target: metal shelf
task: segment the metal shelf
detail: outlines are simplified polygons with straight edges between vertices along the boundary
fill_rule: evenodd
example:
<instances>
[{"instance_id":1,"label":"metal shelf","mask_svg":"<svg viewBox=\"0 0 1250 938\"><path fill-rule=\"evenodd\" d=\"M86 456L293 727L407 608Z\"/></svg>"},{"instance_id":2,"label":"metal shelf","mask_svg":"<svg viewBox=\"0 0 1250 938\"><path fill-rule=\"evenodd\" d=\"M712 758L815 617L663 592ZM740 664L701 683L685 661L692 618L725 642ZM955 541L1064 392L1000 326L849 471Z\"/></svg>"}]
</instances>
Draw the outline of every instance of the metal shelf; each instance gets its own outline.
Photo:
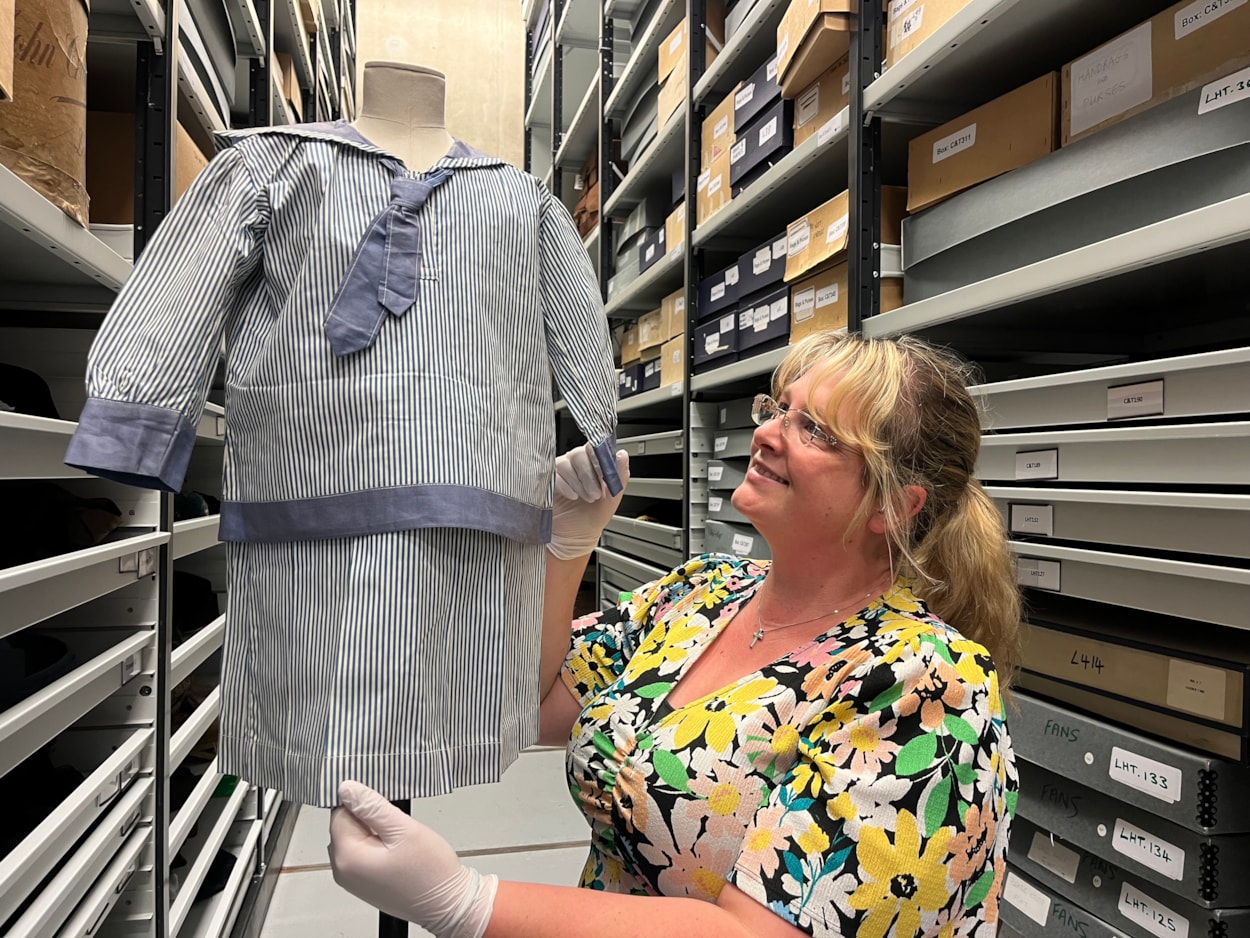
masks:
<instances>
[{"instance_id":1,"label":"metal shelf","mask_svg":"<svg viewBox=\"0 0 1250 938\"><path fill-rule=\"evenodd\" d=\"M338 29L340 25L339 16L339 12L336 0L321 0L322 22L323 28L334 29Z\"/></svg>"},{"instance_id":2,"label":"metal shelf","mask_svg":"<svg viewBox=\"0 0 1250 938\"><path fill-rule=\"evenodd\" d=\"M679 245L614 296L610 296L605 307L606 315L611 318L633 317L658 307L662 299L681 286L683 273L684 245ZM659 390L668 392L667 387Z\"/></svg>"},{"instance_id":3,"label":"metal shelf","mask_svg":"<svg viewBox=\"0 0 1250 938\"><path fill-rule=\"evenodd\" d=\"M255 851L262 832L263 821L236 821L236 827L246 824L246 833L237 850L236 859L224 888L214 896L193 905L180 931L182 938L218 938L229 933L239 912L247 890L247 884L255 868ZM231 832L237 836L238 830Z\"/></svg>"},{"instance_id":4,"label":"metal shelf","mask_svg":"<svg viewBox=\"0 0 1250 938\"><path fill-rule=\"evenodd\" d=\"M205 770L188 797L171 819L168 854L172 856L177 854L185 843L211 798L214 791L223 776L218 770L218 760L214 759Z\"/></svg>"},{"instance_id":5,"label":"metal shelf","mask_svg":"<svg viewBox=\"0 0 1250 938\"><path fill-rule=\"evenodd\" d=\"M219 515L210 516L173 522L172 546L174 559L178 559L210 548L220 543L218 537Z\"/></svg>"},{"instance_id":6,"label":"metal shelf","mask_svg":"<svg viewBox=\"0 0 1250 938\"><path fill-rule=\"evenodd\" d=\"M771 374L791 349L787 346L783 346L702 374L694 375L691 380L692 391L697 392L713 390L755 378Z\"/></svg>"},{"instance_id":7,"label":"metal shelf","mask_svg":"<svg viewBox=\"0 0 1250 938\"><path fill-rule=\"evenodd\" d=\"M679 404L682 398L683 386L682 381L672 385L651 390L620 400L617 405L618 416L651 408L670 409L673 404Z\"/></svg>"},{"instance_id":8,"label":"metal shelf","mask_svg":"<svg viewBox=\"0 0 1250 938\"><path fill-rule=\"evenodd\" d=\"M149 848L153 835L152 826L144 826L134 830L104 869L95 879L91 887L59 934L66 936L84 935L89 936L95 933L95 927L105 921L125 890L134 873L141 868L144 851Z\"/></svg>"},{"instance_id":9,"label":"metal shelf","mask_svg":"<svg viewBox=\"0 0 1250 938\"><path fill-rule=\"evenodd\" d=\"M568 47L597 50L599 45L600 21L600 3L596 0L566 0L560 21L555 32L556 43Z\"/></svg>"},{"instance_id":10,"label":"metal shelf","mask_svg":"<svg viewBox=\"0 0 1250 938\"><path fill-rule=\"evenodd\" d=\"M65 465L64 459L69 440L77 426L75 422L11 412L0 412L0 480L84 478L88 476L82 471Z\"/></svg>"},{"instance_id":11,"label":"metal shelf","mask_svg":"<svg viewBox=\"0 0 1250 938\"><path fill-rule=\"evenodd\" d=\"M664 547L681 550L683 539L682 528L616 515L608 523L605 529Z\"/></svg>"},{"instance_id":12,"label":"metal shelf","mask_svg":"<svg viewBox=\"0 0 1250 938\"><path fill-rule=\"evenodd\" d=\"M648 479L634 477L628 482L625 492L627 496L646 498L674 500L680 501L683 497L683 483L681 479Z\"/></svg>"},{"instance_id":13,"label":"metal shelf","mask_svg":"<svg viewBox=\"0 0 1250 938\"><path fill-rule=\"evenodd\" d=\"M537 16L541 9L541 5L540 0L522 0L522 19L527 30L534 28Z\"/></svg>"},{"instance_id":14,"label":"metal shelf","mask_svg":"<svg viewBox=\"0 0 1250 938\"><path fill-rule=\"evenodd\" d=\"M189 677L194 670L223 645L226 616L223 614L173 649L169 674L170 687L176 686Z\"/></svg>"},{"instance_id":15,"label":"metal shelf","mask_svg":"<svg viewBox=\"0 0 1250 938\"><path fill-rule=\"evenodd\" d=\"M649 541L637 539L604 529L600 542L602 547L621 552L626 555L633 556L642 561L658 564L669 569L674 568L683 562L686 558L681 550L676 548L661 546Z\"/></svg>"},{"instance_id":16,"label":"metal shelf","mask_svg":"<svg viewBox=\"0 0 1250 938\"><path fill-rule=\"evenodd\" d=\"M164 7L158 0L96 0L90 6L88 32L90 40L124 41L147 40L164 41Z\"/></svg>"},{"instance_id":17,"label":"metal shelf","mask_svg":"<svg viewBox=\"0 0 1250 938\"><path fill-rule=\"evenodd\" d=\"M618 448L625 450L631 457L636 456L669 455L684 452L684 430L675 430L618 439L617 444Z\"/></svg>"},{"instance_id":18,"label":"metal shelf","mask_svg":"<svg viewBox=\"0 0 1250 938\"><path fill-rule=\"evenodd\" d=\"M785 156L757 181L694 231L693 244L698 248L718 236L749 236L755 244L768 234L783 231L787 225L811 209L846 190L849 153L849 108L844 108L830 123L831 131L823 141L819 133Z\"/></svg>"},{"instance_id":19,"label":"metal shelf","mask_svg":"<svg viewBox=\"0 0 1250 938\"><path fill-rule=\"evenodd\" d=\"M184 46L180 45L179 56L178 81L179 88L185 99L192 115L202 131L202 135L210 139L214 133L224 132L229 129L224 116L220 113L191 63L190 57Z\"/></svg>"},{"instance_id":20,"label":"metal shelf","mask_svg":"<svg viewBox=\"0 0 1250 938\"><path fill-rule=\"evenodd\" d=\"M216 687L183 724L172 735L170 742L170 756L167 769L171 774L177 769L220 713L220 687Z\"/></svg>"},{"instance_id":21,"label":"metal shelf","mask_svg":"<svg viewBox=\"0 0 1250 938\"><path fill-rule=\"evenodd\" d=\"M239 32L237 24L242 23L243 32L247 45L240 50L244 56L258 58L265 56L265 43L260 22L252 0L227 0L231 23L235 25L236 36ZM323 6L330 0L322 0Z\"/></svg>"},{"instance_id":22,"label":"metal shelf","mask_svg":"<svg viewBox=\"0 0 1250 938\"><path fill-rule=\"evenodd\" d=\"M1169 5L1155 0L1145 3L1090 3L1085 0L968 0L950 19L865 89L865 110L903 118L927 118L935 125L996 97L1070 61Z\"/></svg>"},{"instance_id":23,"label":"metal shelf","mask_svg":"<svg viewBox=\"0 0 1250 938\"><path fill-rule=\"evenodd\" d=\"M723 49L695 85L693 98L697 106L712 94L726 94L737 81L750 76L771 55L776 51L777 41L776 31L788 6L787 0L759 0L758 4L747 16L738 29L726 42Z\"/></svg>"},{"instance_id":24,"label":"metal shelf","mask_svg":"<svg viewBox=\"0 0 1250 938\"><path fill-rule=\"evenodd\" d=\"M666 204L671 194L672 176L674 171L680 169L685 150L686 111L683 104L668 120L653 143L631 168L604 205L603 214L611 218L627 215L632 208L644 200L650 192L660 188L664 190Z\"/></svg>"},{"instance_id":25,"label":"metal shelf","mask_svg":"<svg viewBox=\"0 0 1250 938\"><path fill-rule=\"evenodd\" d=\"M530 102L524 117L525 127L550 127L552 114L552 99L551 84L553 77L553 64L554 46L549 40L539 51L536 65L533 72L532 90Z\"/></svg>"},{"instance_id":26,"label":"metal shelf","mask_svg":"<svg viewBox=\"0 0 1250 938\"><path fill-rule=\"evenodd\" d=\"M661 0L654 16L635 44L633 52L620 75L605 105L604 120L620 117L628 101L632 100L636 92L644 83L647 78L658 74L658 51L661 44L685 16L685 3L674 0Z\"/></svg>"},{"instance_id":27,"label":"metal shelf","mask_svg":"<svg viewBox=\"0 0 1250 938\"><path fill-rule=\"evenodd\" d=\"M296 5L297 0L274 0L273 11L274 49L292 56L294 66L301 88L310 91L315 90L315 78L307 35L304 29L301 17Z\"/></svg>"},{"instance_id":28,"label":"metal shelf","mask_svg":"<svg viewBox=\"0 0 1250 938\"><path fill-rule=\"evenodd\" d=\"M170 931L171 938L182 934L182 927L187 923L191 907L214 859L226 840L244 799L250 790L249 784L241 780L237 784L235 790L228 799L217 799L223 802L220 812L198 844L199 848L187 871L176 898L171 904L170 913L171 926ZM212 807L205 809L206 815Z\"/></svg>"},{"instance_id":29,"label":"metal shelf","mask_svg":"<svg viewBox=\"0 0 1250 938\"><path fill-rule=\"evenodd\" d=\"M615 582L628 581L631 587L636 587L666 575L670 570L649 565L626 556L601 547L596 549L600 565L611 570L619 579Z\"/></svg>"},{"instance_id":30,"label":"metal shelf","mask_svg":"<svg viewBox=\"0 0 1250 938\"><path fill-rule=\"evenodd\" d=\"M1250 194L1244 194L1134 230L864 320L863 333L870 338L925 331L1033 299L1045 298L1045 310L1078 307L1086 320L1088 300L1114 296L1126 303L1126 287L1134 278L1129 275L1139 271L1143 287L1153 292L1158 283L1175 282L1178 272L1167 267L1168 263L1231 244L1238 248L1233 257L1221 257L1230 276L1245 275L1246 259L1237 260L1237 254L1246 254L1245 243L1250 237ZM1075 296L1071 300L1055 295L1089 285L1090 297ZM1019 328L1021 317L1017 315L1010 318Z\"/></svg>"},{"instance_id":31,"label":"metal shelf","mask_svg":"<svg viewBox=\"0 0 1250 938\"><path fill-rule=\"evenodd\" d=\"M584 165L592 150L597 146L599 137L598 116L598 83L592 78L565 134L556 156L556 165L563 169L578 170Z\"/></svg>"}]
</instances>

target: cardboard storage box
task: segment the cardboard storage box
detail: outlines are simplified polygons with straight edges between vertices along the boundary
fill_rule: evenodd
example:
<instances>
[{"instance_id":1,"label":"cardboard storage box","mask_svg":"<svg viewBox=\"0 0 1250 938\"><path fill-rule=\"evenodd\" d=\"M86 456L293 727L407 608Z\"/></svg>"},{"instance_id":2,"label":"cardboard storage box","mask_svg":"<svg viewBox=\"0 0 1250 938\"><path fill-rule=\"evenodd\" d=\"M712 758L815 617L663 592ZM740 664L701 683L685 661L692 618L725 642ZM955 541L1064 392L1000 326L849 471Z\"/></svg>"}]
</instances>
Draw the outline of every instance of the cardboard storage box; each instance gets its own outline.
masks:
<instances>
[{"instance_id":1,"label":"cardboard storage box","mask_svg":"<svg viewBox=\"0 0 1250 938\"><path fill-rule=\"evenodd\" d=\"M730 152L726 150L715 158L707 168L703 170L698 180L697 204L696 225L704 224L731 201L732 188L729 180L730 170Z\"/></svg>"},{"instance_id":2,"label":"cardboard storage box","mask_svg":"<svg viewBox=\"0 0 1250 938\"><path fill-rule=\"evenodd\" d=\"M708 115L702 126L700 168L707 168L717 156L728 151L735 141L735 129L734 116L736 95L740 85L734 88Z\"/></svg>"},{"instance_id":3,"label":"cardboard storage box","mask_svg":"<svg viewBox=\"0 0 1250 938\"><path fill-rule=\"evenodd\" d=\"M686 71L684 57L679 68L675 69L661 84L658 98L657 123L658 130L662 131L670 119L680 110L686 99L688 73Z\"/></svg>"},{"instance_id":4,"label":"cardboard storage box","mask_svg":"<svg viewBox=\"0 0 1250 938\"><path fill-rule=\"evenodd\" d=\"M654 357L654 350L659 348L666 339L663 333L663 317L661 309L657 309L640 316L638 323L638 344L641 358L645 360Z\"/></svg>"},{"instance_id":5,"label":"cardboard storage box","mask_svg":"<svg viewBox=\"0 0 1250 938\"><path fill-rule=\"evenodd\" d=\"M1059 82L1057 73L1049 73L909 142L907 211L918 211L982 182L1027 164L1053 151L1058 145L1058 112Z\"/></svg>"},{"instance_id":6,"label":"cardboard storage box","mask_svg":"<svg viewBox=\"0 0 1250 938\"><path fill-rule=\"evenodd\" d=\"M699 303L697 313L698 318L701 322L712 316L717 315L737 302L739 295L740 269L737 261L722 270L702 280L699 285Z\"/></svg>"},{"instance_id":7,"label":"cardboard storage box","mask_svg":"<svg viewBox=\"0 0 1250 938\"><path fill-rule=\"evenodd\" d=\"M737 264L739 271L739 290L742 295L753 294L773 284L783 281L787 256L787 237L784 232L741 256Z\"/></svg>"},{"instance_id":8,"label":"cardboard storage box","mask_svg":"<svg viewBox=\"0 0 1250 938\"><path fill-rule=\"evenodd\" d=\"M847 328L849 316L849 267L845 261L824 268L793 284L791 288L791 315L790 344L796 344L802 339L817 332ZM903 305L903 280L896 278L883 278L880 282L880 312L888 312Z\"/></svg>"},{"instance_id":9,"label":"cardboard storage box","mask_svg":"<svg viewBox=\"0 0 1250 938\"><path fill-rule=\"evenodd\" d=\"M774 54L752 75L741 84L734 96L734 125L739 131L782 95L778 79L778 57Z\"/></svg>"},{"instance_id":10,"label":"cardboard storage box","mask_svg":"<svg viewBox=\"0 0 1250 938\"><path fill-rule=\"evenodd\" d=\"M134 115L127 113L88 111L87 116L88 144L86 170L87 187L91 200L91 220L96 223L129 225L134 223L134 150L135 134ZM209 161L179 122L175 146L175 174L174 201L178 200Z\"/></svg>"},{"instance_id":11,"label":"cardboard storage box","mask_svg":"<svg viewBox=\"0 0 1250 938\"><path fill-rule=\"evenodd\" d=\"M888 8L888 20L886 40L886 67L891 67L944 24L959 10L967 4L969 0L890 0Z\"/></svg>"},{"instance_id":12,"label":"cardboard storage box","mask_svg":"<svg viewBox=\"0 0 1250 938\"><path fill-rule=\"evenodd\" d=\"M274 77L282 91L284 98L290 106L298 119L303 120L303 98L296 73L292 56L284 53L276 52L271 60L271 69Z\"/></svg>"},{"instance_id":13,"label":"cardboard storage box","mask_svg":"<svg viewBox=\"0 0 1250 938\"><path fill-rule=\"evenodd\" d=\"M621 350L621 361L623 365L628 365L641 359L641 353L639 345L639 327L635 325L623 331Z\"/></svg>"},{"instance_id":14,"label":"cardboard storage box","mask_svg":"<svg viewBox=\"0 0 1250 938\"><path fill-rule=\"evenodd\" d=\"M1063 67L1062 74L1062 144L1067 144L1174 97L1250 65L1250 4L1237 0L1184 0Z\"/></svg>"},{"instance_id":15,"label":"cardboard storage box","mask_svg":"<svg viewBox=\"0 0 1250 938\"><path fill-rule=\"evenodd\" d=\"M777 51L779 82L784 97L793 98L849 52L849 36L855 27L855 10L858 5L850 0L792 0L777 30Z\"/></svg>"},{"instance_id":16,"label":"cardboard storage box","mask_svg":"<svg viewBox=\"0 0 1250 938\"><path fill-rule=\"evenodd\" d=\"M684 368L686 341L685 335L679 335L663 344L661 355L661 370L660 387L666 387L677 384L684 380Z\"/></svg>"},{"instance_id":17,"label":"cardboard storage box","mask_svg":"<svg viewBox=\"0 0 1250 938\"><path fill-rule=\"evenodd\" d=\"M684 245L686 221L685 204L683 201L667 218L665 228L665 247L670 253Z\"/></svg>"},{"instance_id":18,"label":"cardboard storage box","mask_svg":"<svg viewBox=\"0 0 1250 938\"><path fill-rule=\"evenodd\" d=\"M1101 918L1089 912L1062 892L1057 892L1024 875L1013 861L1015 853L1014 849L1009 856L998 907L1001 927L999 934L1016 935L1020 938L1050 938L1058 934L1070 934L1079 938L1121 938L1120 933Z\"/></svg>"},{"instance_id":19,"label":"cardboard storage box","mask_svg":"<svg viewBox=\"0 0 1250 938\"><path fill-rule=\"evenodd\" d=\"M679 25L671 31L659 48L658 61L658 79L662 84L684 59L687 51L688 18L683 18ZM705 67L710 66L723 46L725 39L725 9L724 0L708 0L706 7L706 49Z\"/></svg>"},{"instance_id":20,"label":"cardboard storage box","mask_svg":"<svg viewBox=\"0 0 1250 938\"><path fill-rule=\"evenodd\" d=\"M771 559L771 553L766 542L753 527L710 519L705 522L704 535L705 550L710 553L724 553L752 559Z\"/></svg>"},{"instance_id":21,"label":"cardboard storage box","mask_svg":"<svg viewBox=\"0 0 1250 938\"><path fill-rule=\"evenodd\" d=\"M769 343L783 344L790 332L790 290L784 283L760 294L739 301L738 326L738 349L740 353Z\"/></svg>"},{"instance_id":22,"label":"cardboard storage box","mask_svg":"<svg viewBox=\"0 0 1250 938\"><path fill-rule=\"evenodd\" d=\"M679 289L664 298L661 303L662 318L664 323L663 330L666 342L684 334L686 329L686 298L684 289Z\"/></svg>"},{"instance_id":23,"label":"cardboard storage box","mask_svg":"<svg viewBox=\"0 0 1250 938\"><path fill-rule=\"evenodd\" d=\"M737 319L736 312L731 310L696 327L693 364L697 366L725 358L729 354L737 352Z\"/></svg>"},{"instance_id":24,"label":"cardboard storage box","mask_svg":"<svg viewBox=\"0 0 1250 938\"><path fill-rule=\"evenodd\" d=\"M14 52L15 0L0 0L0 101L12 101L14 73Z\"/></svg>"},{"instance_id":25,"label":"cardboard storage box","mask_svg":"<svg viewBox=\"0 0 1250 938\"><path fill-rule=\"evenodd\" d=\"M739 184L758 167L767 167L791 151L793 144L793 102L778 98L768 107L760 113L755 121L737 133L737 139L731 150L730 162L731 166L730 179L731 185Z\"/></svg>"},{"instance_id":26,"label":"cardboard storage box","mask_svg":"<svg viewBox=\"0 0 1250 938\"><path fill-rule=\"evenodd\" d=\"M793 146L797 148L837 117L849 104L850 70L848 54L795 97Z\"/></svg>"},{"instance_id":27,"label":"cardboard storage box","mask_svg":"<svg viewBox=\"0 0 1250 938\"><path fill-rule=\"evenodd\" d=\"M843 192L790 224L787 229L787 252L785 279L790 282L831 260L836 260L847 250L849 239L849 192ZM898 244L901 240L901 224L908 190L899 187L881 186L881 235L883 244Z\"/></svg>"}]
</instances>

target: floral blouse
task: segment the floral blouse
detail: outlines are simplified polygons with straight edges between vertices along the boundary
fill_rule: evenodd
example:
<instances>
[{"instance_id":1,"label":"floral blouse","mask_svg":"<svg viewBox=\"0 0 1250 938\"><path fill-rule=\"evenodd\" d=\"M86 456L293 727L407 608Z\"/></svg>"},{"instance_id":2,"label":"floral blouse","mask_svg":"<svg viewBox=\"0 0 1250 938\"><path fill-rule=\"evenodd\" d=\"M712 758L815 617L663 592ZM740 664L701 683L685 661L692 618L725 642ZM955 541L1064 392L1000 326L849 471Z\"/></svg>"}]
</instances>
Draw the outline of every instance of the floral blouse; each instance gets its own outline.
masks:
<instances>
[{"instance_id":1,"label":"floral blouse","mask_svg":"<svg viewBox=\"0 0 1250 938\"><path fill-rule=\"evenodd\" d=\"M616 609L578 619L562 678L585 708L572 731L566 760L572 795L592 826L592 844L580 885L616 892L715 899L729 882L812 936L990 938L996 933L1010 818L1014 814L1018 784L996 673L986 650L935 617L901 578L882 598L806 644L719 691L674 710L666 701L669 691L763 582L767 563L704 554L638 591Z\"/></svg>"}]
</instances>

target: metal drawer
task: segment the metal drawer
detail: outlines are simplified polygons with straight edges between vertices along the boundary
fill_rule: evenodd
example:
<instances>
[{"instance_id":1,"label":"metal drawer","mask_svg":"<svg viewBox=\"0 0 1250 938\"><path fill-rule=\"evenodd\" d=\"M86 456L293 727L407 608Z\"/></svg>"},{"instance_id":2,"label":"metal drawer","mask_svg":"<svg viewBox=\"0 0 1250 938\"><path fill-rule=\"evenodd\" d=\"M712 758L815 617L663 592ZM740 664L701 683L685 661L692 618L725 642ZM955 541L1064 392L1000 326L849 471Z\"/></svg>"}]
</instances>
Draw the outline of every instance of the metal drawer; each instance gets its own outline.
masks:
<instances>
[{"instance_id":1,"label":"metal drawer","mask_svg":"<svg viewBox=\"0 0 1250 938\"><path fill-rule=\"evenodd\" d=\"M600 546L597 551L601 575L610 582L619 586L624 590L632 590L642 585L665 576L669 570L634 559Z\"/></svg>"},{"instance_id":2,"label":"metal drawer","mask_svg":"<svg viewBox=\"0 0 1250 938\"><path fill-rule=\"evenodd\" d=\"M705 528L705 548L707 552L723 553L755 559L769 559L771 555L768 545L753 527L708 519Z\"/></svg>"},{"instance_id":3,"label":"metal drawer","mask_svg":"<svg viewBox=\"0 0 1250 938\"><path fill-rule=\"evenodd\" d=\"M651 522L627 518L618 515L613 517L606 526L606 530L680 551L682 547L682 532L680 528Z\"/></svg>"},{"instance_id":4,"label":"metal drawer","mask_svg":"<svg viewBox=\"0 0 1250 938\"><path fill-rule=\"evenodd\" d=\"M745 481L747 462L743 461L711 460L708 466L708 481L710 490L734 490Z\"/></svg>"},{"instance_id":5,"label":"metal drawer","mask_svg":"<svg viewBox=\"0 0 1250 938\"><path fill-rule=\"evenodd\" d=\"M982 480L1109 482L1153 484L1201 484L1244 485L1250 476L1250 422L1152 427L1136 426L1100 429L983 436L976 474Z\"/></svg>"},{"instance_id":6,"label":"metal drawer","mask_svg":"<svg viewBox=\"0 0 1250 938\"><path fill-rule=\"evenodd\" d=\"M733 430L717 431L713 441L713 452L716 458L749 457L754 429L734 429Z\"/></svg>"},{"instance_id":7,"label":"metal drawer","mask_svg":"<svg viewBox=\"0 0 1250 938\"><path fill-rule=\"evenodd\" d=\"M982 424L987 430L1099 423L1123 417L1130 419L1147 419L1151 417L1199 417L1250 412L1250 348L1241 348L983 385L970 389L983 403Z\"/></svg>"},{"instance_id":8,"label":"metal drawer","mask_svg":"<svg viewBox=\"0 0 1250 938\"><path fill-rule=\"evenodd\" d=\"M601 537L601 546L630 555L635 556L645 561L658 564L671 569L682 563L685 558L680 550L660 546L656 544L605 530Z\"/></svg>"},{"instance_id":9,"label":"metal drawer","mask_svg":"<svg viewBox=\"0 0 1250 938\"><path fill-rule=\"evenodd\" d=\"M1012 533L1140 548L1250 558L1250 495L1118 491L998 486L986 487Z\"/></svg>"},{"instance_id":10,"label":"metal drawer","mask_svg":"<svg viewBox=\"0 0 1250 938\"><path fill-rule=\"evenodd\" d=\"M745 525L751 525L750 520L733 506L730 495L720 493L709 496L707 518Z\"/></svg>"},{"instance_id":11,"label":"metal drawer","mask_svg":"<svg viewBox=\"0 0 1250 938\"><path fill-rule=\"evenodd\" d=\"M626 494L633 497L674 500L679 501L683 498L683 480L631 478L626 489Z\"/></svg>"},{"instance_id":12,"label":"metal drawer","mask_svg":"<svg viewBox=\"0 0 1250 938\"><path fill-rule=\"evenodd\" d=\"M616 441L618 448L624 450L632 457L638 456L669 455L683 452L684 448L683 431L677 430L658 433L636 436Z\"/></svg>"}]
</instances>

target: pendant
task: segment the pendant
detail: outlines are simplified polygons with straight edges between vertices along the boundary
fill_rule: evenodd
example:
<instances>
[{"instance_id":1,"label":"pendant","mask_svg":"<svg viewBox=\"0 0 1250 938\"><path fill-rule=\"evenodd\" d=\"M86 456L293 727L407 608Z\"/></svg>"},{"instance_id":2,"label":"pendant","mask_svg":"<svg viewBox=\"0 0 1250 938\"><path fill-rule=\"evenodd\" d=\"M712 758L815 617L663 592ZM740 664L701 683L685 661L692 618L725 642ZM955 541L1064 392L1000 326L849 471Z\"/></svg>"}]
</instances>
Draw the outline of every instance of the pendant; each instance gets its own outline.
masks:
<instances>
[{"instance_id":1,"label":"pendant","mask_svg":"<svg viewBox=\"0 0 1250 938\"><path fill-rule=\"evenodd\" d=\"M762 627L759 627L753 634L749 647L754 647L756 643L764 637L764 631Z\"/></svg>"}]
</instances>

